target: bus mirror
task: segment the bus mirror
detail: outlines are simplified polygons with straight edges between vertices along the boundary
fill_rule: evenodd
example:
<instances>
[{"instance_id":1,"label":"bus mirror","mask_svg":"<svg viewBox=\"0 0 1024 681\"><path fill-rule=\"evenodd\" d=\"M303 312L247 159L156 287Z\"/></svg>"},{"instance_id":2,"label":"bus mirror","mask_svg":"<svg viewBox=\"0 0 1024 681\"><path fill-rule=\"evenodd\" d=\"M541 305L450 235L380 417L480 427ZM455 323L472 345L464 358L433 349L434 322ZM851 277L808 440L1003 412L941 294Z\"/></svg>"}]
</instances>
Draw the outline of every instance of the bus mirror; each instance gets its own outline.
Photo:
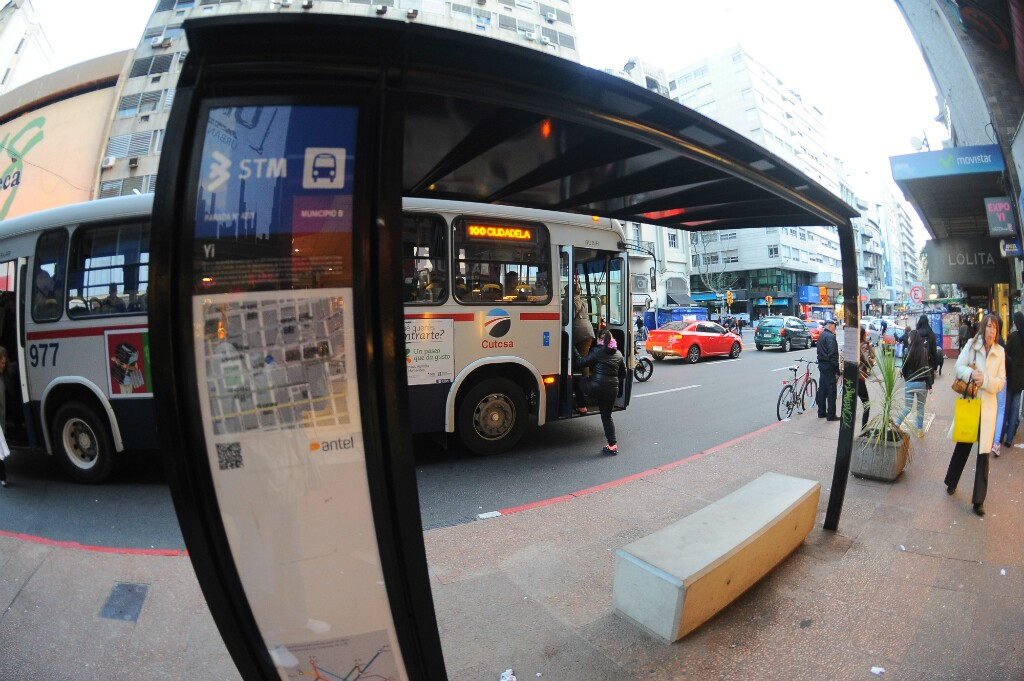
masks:
<instances>
[{"instance_id":1,"label":"bus mirror","mask_svg":"<svg viewBox=\"0 0 1024 681\"><path fill-rule=\"evenodd\" d=\"M657 289L656 282L656 277L652 275L650 278L650 291L654 293Z\"/></svg>"}]
</instances>

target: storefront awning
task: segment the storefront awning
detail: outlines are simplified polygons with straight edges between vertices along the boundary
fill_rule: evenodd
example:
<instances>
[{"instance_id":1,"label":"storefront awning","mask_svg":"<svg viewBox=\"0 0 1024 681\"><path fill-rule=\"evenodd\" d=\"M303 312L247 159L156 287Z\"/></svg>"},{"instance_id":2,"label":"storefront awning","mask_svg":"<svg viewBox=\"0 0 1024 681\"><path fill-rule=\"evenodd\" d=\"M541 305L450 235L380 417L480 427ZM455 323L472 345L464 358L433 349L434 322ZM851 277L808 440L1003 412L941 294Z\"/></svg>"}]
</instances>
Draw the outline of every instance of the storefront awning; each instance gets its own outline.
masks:
<instances>
[{"instance_id":1,"label":"storefront awning","mask_svg":"<svg viewBox=\"0 0 1024 681\"><path fill-rule=\"evenodd\" d=\"M917 210L930 234L937 239L959 236L988 236L988 226L984 198L1005 195L1002 179L1006 169L1003 157L998 144L962 147L890 157L893 178L908 200Z\"/></svg>"},{"instance_id":2,"label":"storefront awning","mask_svg":"<svg viewBox=\"0 0 1024 681\"><path fill-rule=\"evenodd\" d=\"M694 300L690 295L682 293L666 293L667 302L669 305L684 306L691 306L694 304Z\"/></svg>"}]
</instances>

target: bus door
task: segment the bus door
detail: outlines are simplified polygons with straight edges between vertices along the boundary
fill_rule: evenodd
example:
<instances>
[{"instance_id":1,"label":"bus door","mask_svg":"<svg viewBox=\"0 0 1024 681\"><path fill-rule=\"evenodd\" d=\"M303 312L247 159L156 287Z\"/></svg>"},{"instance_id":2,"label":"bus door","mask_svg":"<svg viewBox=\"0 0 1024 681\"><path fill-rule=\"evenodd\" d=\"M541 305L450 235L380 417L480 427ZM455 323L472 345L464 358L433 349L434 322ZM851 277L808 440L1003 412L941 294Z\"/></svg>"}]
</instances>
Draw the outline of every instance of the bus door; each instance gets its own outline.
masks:
<instances>
[{"instance_id":1,"label":"bus door","mask_svg":"<svg viewBox=\"0 0 1024 681\"><path fill-rule=\"evenodd\" d=\"M567 377L560 394L560 415L568 415L573 405L571 365L572 346L576 346L580 354L585 354L592 342L587 342L607 328L611 331L628 366L632 365L633 348L631 344L628 311L629 293L625 259L618 253L568 246L562 246L560 256L560 271L564 330L563 337L567 339L563 354L563 376ZM589 323L590 333L574 327L577 295ZM626 385L616 401L616 408L624 408L628 404L631 385L631 372L627 372Z\"/></svg>"},{"instance_id":2,"label":"bus door","mask_svg":"<svg viewBox=\"0 0 1024 681\"><path fill-rule=\"evenodd\" d=\"M28 273L27 258L22 257L0 264L0 345L7 351L9 367L4 381L12 381L14 385L5 385L6 426L5 435L8 441L40 448L43 444L36 436L36 429L33 425L28 386L25 335L25 292Z\"/></svg>"}]
</instances>

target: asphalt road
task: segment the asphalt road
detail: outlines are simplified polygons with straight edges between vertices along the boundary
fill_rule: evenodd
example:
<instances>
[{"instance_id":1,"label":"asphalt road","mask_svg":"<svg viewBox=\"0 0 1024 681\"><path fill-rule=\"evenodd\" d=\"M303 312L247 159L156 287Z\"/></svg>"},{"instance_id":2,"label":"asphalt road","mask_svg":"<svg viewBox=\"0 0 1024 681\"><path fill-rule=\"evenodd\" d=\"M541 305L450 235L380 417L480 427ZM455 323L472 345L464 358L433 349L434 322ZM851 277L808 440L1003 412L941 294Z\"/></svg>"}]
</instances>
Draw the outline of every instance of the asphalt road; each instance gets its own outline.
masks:
<instances>
[{"instance_id":1,"label":"asphalt road","mask_svg":"<svg viewBox=\"0 0 1024 681\"><path fill-rule=\"evenodd\" d=\"M422 517L425 529L471 521L479 514L556 497L673 462L776 422L776 402L784 379L792 375L784 369L800 357L815 359L816 349L797 350L784 354L777 350L755 351L750 333L745 333L746 348L738 359L706 359L693 366L679 359L656 362L653 376L647 383L635 384L629 410L614 414L620 455L612 457L599 453L605 443L598 414L545 425L527 434L516 449L510 453L478 458L453 445L447 452L427 438L417 439L417 471Z\"/></svg>"},{"instance_id":2,"label":"asphalt road","mask_svg":"<svg viewBox=\"0 0 1024 681\"><path fill-rule=\"evenodd\" d=\"M605 440L598 414L556 423L529 432L514 453L478 458L455 445L446 451L429 438L415 438L418 483L423 525L428 528L471 521L480 513L513 507L566 494L678 460L775 422L775 407L782 380L790 374L782 369L799 357L813 358L816 351L755 351L751 345L737 360L710 359L693 366L677 359L656 362L652 380L635 385L630 409L614 415L621 454L613 458L599 454ZM37 452L15 450L7 464L10 487L0 490L0 530L92 546L182 550L184 546L158 454L138 451L122 458L112 478L100 487L70 483L53 459Z\"/></svg>"}]
</instances>

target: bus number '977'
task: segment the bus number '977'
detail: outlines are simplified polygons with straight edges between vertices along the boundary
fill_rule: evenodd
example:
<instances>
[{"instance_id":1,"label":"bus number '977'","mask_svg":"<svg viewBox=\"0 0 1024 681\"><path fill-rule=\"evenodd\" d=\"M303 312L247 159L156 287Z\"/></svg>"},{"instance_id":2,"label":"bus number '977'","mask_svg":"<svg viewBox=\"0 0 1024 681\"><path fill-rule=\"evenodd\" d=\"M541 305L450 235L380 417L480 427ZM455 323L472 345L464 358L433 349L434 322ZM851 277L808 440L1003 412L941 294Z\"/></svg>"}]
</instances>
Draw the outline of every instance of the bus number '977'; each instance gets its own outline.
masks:
<instances>
[{"instance_id":1,"label":"bus number '977'","mask_svg":"<svg viewBox=\"0 0 1024 681\"><path fill-rule=\"evenodd\" d=\"M43 366L55 366L57 361L57 355L59 347L59 343L44 343L40 344L33 344L29 346L29 353L30 364L32 367Z\"/></svg>"}]
</instances>

